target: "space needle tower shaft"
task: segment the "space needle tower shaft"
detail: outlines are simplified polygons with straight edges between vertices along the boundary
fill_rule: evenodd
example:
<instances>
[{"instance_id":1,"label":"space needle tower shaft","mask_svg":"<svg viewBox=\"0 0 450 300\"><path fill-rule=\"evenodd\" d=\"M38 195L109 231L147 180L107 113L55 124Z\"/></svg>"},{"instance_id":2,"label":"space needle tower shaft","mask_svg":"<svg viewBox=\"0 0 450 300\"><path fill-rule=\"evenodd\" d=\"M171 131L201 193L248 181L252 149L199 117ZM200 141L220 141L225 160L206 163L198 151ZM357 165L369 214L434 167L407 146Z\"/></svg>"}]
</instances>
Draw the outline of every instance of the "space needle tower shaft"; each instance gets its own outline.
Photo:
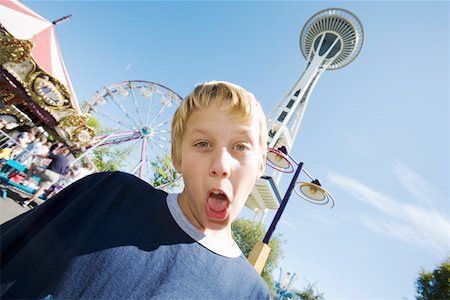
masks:
<instances>
[{"instance_id":1,"label":"space needle tower shaft","mask_svg":"<svg viewBox=\"0 0 450 300\"><path fill-rule=\"evenodd\" d=\"M306 65L303 73L283 97L277 102L272 110L268 115L267 122L269 135L268 147L278 149L284 146L287 154L291 152L297 134L312 91L318 80L325 70L334 70L345 66L354 60L361 50L364 39L364 30L358 18L350 12L342 9L333 8L321 11L310 18L304 26L300 35L300 46L302 54L306 60ZM277 209L281 200L277 187L283 173L276 171L272 174L265 174L256 184L246 203L247 206L258 214L263 213L263 219L268 209Z\"/></svg>"},{"instance_id":2,"label":"space needle tower shaft","mask_svg":"<svg viewBox=\"0 0 450 300\"><path fill-rule=\"evenodd\" d=\"M302 74L285 96L279 100L268 116L268 128L269 134L268 147L279 149L282 145L290 152L297 134L312 91L318 80L325 70L334 70L349 64L359 53L363 45L364 35L363 27L357 17L344 9L327 9L316 14L307 21L302 30L300 37L300 45L301 51L306 60L306 66ZM276 182L280 181L279 176L275 176Z\"/></svg>"}]
</instances>

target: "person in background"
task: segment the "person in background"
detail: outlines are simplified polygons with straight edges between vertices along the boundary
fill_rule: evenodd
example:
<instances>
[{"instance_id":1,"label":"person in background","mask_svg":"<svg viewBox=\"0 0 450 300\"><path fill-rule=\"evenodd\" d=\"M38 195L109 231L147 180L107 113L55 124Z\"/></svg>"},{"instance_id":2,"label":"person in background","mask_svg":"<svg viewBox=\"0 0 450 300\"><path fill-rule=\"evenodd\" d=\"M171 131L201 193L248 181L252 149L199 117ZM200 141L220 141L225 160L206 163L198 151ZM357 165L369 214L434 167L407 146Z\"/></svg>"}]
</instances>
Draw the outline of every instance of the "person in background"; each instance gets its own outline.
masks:
<instances>
[{"instance_id":1,"label":"person in background","mask_svg":"<svg viewBox=\"0 0 450 300\"><path fill-rule=\"evenodd\" d=\"M73 166L69 173L71 182L74 182L81 179L82 178L95 172L95 169L93 163L92 163L88 161L84 162L82 166Z\"/></svg>"},{"instance_id":2,"label":"person in background","mask_svg":"<svg viewBox=\"0 0 450 300\"><path fill-rule=\"evenodd\" d=\"M76 164L69 168L69 172L56 183L54 185L52 189L48 193L47 198L51 198L55 195L74 182L82 178L95 172L96 170L94 166L90 161L86 161L82 166Z\"/></svg>"},{"instance_id":3,"label":"person in background","mask_svg":"<svg viewBox=\"0 0 450 300\"><path fill-rule=\"evenodd\" d=\"M15 158L16 161L27 167L31 164L34 159L34 155L47 155L48 153L48 149L46 145L48 139L44 136L40 136L26 146L25 151L24 151Z\"/></svg>"},{"instance_id":4,"label":"person in background","mask_svg":"<svg viewBox=\"0 0 450 300\"><path fill-rule=\"evenodd\" d=\"M54 154L58 153L59 149L65 146L64 145L64 144L60 142L58 142L54 144L50 147L50 152Z\"/></svg>"},{"instance_id":5,"label":"person in background","mask_svg":"<svg viewBox=\"0 0 450 300\"><path fill-rule=\"evenodd\" d=\"M70 153L70 150L66 147L64 147L59 150L57 154L50 153L50 152L46 155L34 155L42 158L47 158L51 159L51 161L47 168L41 171L36 164L32 163L28 172L24 180L28 180L34 175L36 175L42 179L39 183L39 187L29 200L23 202L21 206L27 207L31 203L35 201L40 195L54 184L60 179L61 175L65 174L68 165L68 161L67 157Z\"/></svg>"},{"instance_id":6,"label":"person in background","mask_svg":"<svg viewBox=\"0 0 450 300\"><path fill-rule=\"evenodd\" d=\"M26 153L26 150L27 146L35 140L35 137L34 130L30 129L26 132L22 132L17 136L16 141L16 146L14 146L10 157L14 159L19 159L21 155Z\"/></svg>"}]
</instances>

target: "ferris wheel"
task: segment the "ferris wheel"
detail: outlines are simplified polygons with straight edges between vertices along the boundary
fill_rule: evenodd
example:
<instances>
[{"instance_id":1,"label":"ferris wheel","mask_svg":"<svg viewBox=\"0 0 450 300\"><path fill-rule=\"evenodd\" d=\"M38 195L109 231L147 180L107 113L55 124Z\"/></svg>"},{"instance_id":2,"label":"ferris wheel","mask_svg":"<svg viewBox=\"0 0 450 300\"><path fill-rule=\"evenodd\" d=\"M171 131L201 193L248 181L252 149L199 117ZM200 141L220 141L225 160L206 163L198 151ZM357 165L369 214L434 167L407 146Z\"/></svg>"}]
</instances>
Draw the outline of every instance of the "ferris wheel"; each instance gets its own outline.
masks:
<instances>
[{"instance_id":1,"label":"ferris wheel","mask_svg":"<svg viewBox=\"0 0 450 300\"><path fill-rule=\"evenodd\" d=\"M118 170L133 174L157 188L164 189L175 185L180 176L173 168L170 157L171 149L171 140L170 129L173 114L182 100L181 96L170 89L158 83L140 80L131 80L107 86L100 91L90 100L82 104L82 111L90 115L89 125L97 130L97 134L91 146L87 149L86 153L103 171L112 170Z\"/></svg>"}]
</instances>

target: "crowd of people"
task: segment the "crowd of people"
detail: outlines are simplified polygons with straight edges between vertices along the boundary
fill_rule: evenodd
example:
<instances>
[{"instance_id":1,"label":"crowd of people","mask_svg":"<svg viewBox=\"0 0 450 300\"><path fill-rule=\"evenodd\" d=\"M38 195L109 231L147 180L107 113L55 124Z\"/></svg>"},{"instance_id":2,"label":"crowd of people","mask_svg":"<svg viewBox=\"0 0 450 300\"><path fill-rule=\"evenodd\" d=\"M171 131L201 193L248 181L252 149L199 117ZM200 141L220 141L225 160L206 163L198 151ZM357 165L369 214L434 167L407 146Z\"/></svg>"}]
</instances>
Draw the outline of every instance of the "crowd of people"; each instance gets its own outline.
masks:
<instances>
[{"instance_id":1,"label":"crowd of people","mask_svg":"<svg viewBox=\"0 0 450 300\"><path fill-rule=\"evenodd\" d=\"M45 192L46 198L50 198L71 183L85 176L95 172L95 167L91 162L87 161L83 163L78 162L73 164L70 163L74 159L69 148L60 142L53 143L49 141L46 132L40 131L35 128L30 128L29 130L16 133L14 140L10 140L2 145L0 151L0 167L3 171L7 160L13 160L26 168L26 174L15 174L18 172L11 172L10 179L24 186L30 187L35 190L31 197L27 200L22 201L22 206L27 207L37 199ZM34 180L37 176L38 180Z\"/></svg>"}]
</instances>

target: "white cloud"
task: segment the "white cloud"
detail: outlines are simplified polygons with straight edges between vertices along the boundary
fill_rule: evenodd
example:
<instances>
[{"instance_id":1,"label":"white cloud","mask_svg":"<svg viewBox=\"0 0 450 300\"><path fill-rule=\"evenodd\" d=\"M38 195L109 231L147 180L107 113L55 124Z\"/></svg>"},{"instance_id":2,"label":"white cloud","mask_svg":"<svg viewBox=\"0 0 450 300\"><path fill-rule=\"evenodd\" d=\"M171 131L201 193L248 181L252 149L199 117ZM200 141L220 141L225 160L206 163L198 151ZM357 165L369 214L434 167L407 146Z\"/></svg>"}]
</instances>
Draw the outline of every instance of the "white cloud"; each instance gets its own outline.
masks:
<instances>
[{"instance_id":1,"label":"white cloud","mask_svg":"<svg viewBox=\"0 0 450 300\"><path fill-rule=\"evenodd\" d=\"M132 66L132 63L128 63L125 69L125 72L131 71L130 70Z\"/></svg>"},{"instance_id":2,"label":"white cloud","mask_svg":"<svg viewBox=\"0 0 450 300\"><path fill-rule=\"evenodd\" d=\"M429 203L434 203L428 197L435 192L434 188L429 184L425 182L420 176L411 172L405 172L409 169L397 162L395 165L397 172L404 171L400 180L412 197L417 200L418 204L404 203L396 202L390 197L373 190L357 180L341 175L333 173L330 174L330 181L343 189L352 195L356 199L374 207L384 215L380 216L363 214L359 217L363 224L376 233L389 236L405 242L418 245L429 250L437 251L441 254L447 254L450 250L450 224L447 213L432 207ZM426 183L424 193L419 189L411 188L411 184L415 181L420 181ZM429 199L427 207L423 204L425 199Z\"/></svg>"},{"instance_id":3,"label":"white cloud","mask_svg":"<svg viewBox=\"0 0 450 300\"><path fill-rule=\"evenodd\" d=\"M418 201L423 204L428 204L435 199L438 199L438 193L434 187L427 181L418 174L411 170L403 164L397 160L394 163L393 169L398 178L399 178L400 182L413 197Z\"/></svg>"}]
</instances>

